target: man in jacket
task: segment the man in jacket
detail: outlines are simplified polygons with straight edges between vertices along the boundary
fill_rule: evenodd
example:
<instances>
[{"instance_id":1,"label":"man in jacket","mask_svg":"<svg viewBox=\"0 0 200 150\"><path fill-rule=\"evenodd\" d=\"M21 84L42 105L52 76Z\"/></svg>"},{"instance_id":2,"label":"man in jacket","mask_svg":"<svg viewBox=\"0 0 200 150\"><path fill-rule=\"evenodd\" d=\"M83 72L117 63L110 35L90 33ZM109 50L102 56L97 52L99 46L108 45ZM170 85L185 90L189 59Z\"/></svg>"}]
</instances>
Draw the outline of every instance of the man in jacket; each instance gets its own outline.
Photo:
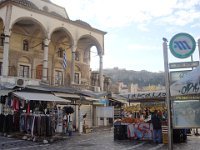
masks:
<instances>
[{"instance_id":1,"label":"man in jacket","mask_svg":"<svg viewBox=\"0 0 200 150\"><path fill-rule=\"evenodd\" d=\"M159 114L157 110L155 110L153 115L151 119L152 119L153 131L153 140L156 144L161 143L162 143L162 133L161 128L162 120L162 116L160 115Z\"/></svg>"}]
</instances>

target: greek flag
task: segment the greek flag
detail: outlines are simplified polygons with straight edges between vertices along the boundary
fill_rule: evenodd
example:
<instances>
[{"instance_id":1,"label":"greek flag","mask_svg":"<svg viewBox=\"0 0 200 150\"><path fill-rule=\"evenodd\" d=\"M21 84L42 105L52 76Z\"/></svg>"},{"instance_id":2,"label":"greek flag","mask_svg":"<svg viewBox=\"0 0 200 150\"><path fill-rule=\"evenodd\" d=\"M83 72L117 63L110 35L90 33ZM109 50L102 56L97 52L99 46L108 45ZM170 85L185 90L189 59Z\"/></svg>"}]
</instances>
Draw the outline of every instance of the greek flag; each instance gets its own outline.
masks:
<instances>
[{"instance_id":1,"label":"greek flag","mask_svg":"<svg viewBox=\"0 0 200 150\"><path fill-rule=\"evenodd\" d=\"M67 64L66 51L64 49L63 58L63 68L66 69L67 65Z\"/></svg>"}]
</instances>

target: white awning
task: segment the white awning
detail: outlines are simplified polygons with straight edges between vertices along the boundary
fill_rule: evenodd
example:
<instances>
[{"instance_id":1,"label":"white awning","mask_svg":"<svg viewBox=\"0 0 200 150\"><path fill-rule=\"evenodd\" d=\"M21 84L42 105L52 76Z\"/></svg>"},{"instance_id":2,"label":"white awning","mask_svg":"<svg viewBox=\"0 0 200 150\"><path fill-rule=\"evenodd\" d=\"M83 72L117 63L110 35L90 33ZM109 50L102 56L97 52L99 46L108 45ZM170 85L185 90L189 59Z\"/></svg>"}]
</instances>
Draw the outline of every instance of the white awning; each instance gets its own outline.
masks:
<instances>
[{"instance_id":1,"label":"white awning","mask_svg":"<svg viewBox=\"0 0 200 150\"><path fill-rule=\"evenodd\" d=\"M100 99L95 98L91 97L83 96L86 100L91 101L99 101Z\"/></svg>"},{"instance_id":2,"label":"white awning","mask_svg":"<svg viewBox=\"0 0 200 150\"><path fill-rule=\"evenodd\" d=\"M70 98L74 98L79 99L81 97L79 95L75 94L61 93L54 92L54 95L59 97Z\"/></svg>"},{"instance_id":3,"label":"white awning","mask_svg":"<svg viewBox=\"0 0 200 150\"><path fill-rule=\"evenodd\" d=\"M95 98L86 96L79 96L78 94L74 94L62 93L57 93L57 92L53 94L56 96L66 98L71 98L80 99L82 97L83 99L81 100L95 101L99 101L100 99Z\"/></svg>"},{"instance_id":4,"label":"white awning","mask_svg":"<svg viewBox=\"0 0 200 150\"><path fill-rule=\"evenodd\" d=\"M43 101L47 101L60 102L64 102L69 103L70 101L59 97L52 95L54 94L39 93L23 92L13 92L14 95L22 99L27 100Z\"/></svg>"},{"instance_id":5,"label":"white awning","mask_svg":"<svg viewBox=\"0 0 200 150\"><path fill-rule=\"evenodd\" d=\"M12 90L0 90L0 96L8 95L9 92L12 92Z\"/></svg>"}]
</instances>

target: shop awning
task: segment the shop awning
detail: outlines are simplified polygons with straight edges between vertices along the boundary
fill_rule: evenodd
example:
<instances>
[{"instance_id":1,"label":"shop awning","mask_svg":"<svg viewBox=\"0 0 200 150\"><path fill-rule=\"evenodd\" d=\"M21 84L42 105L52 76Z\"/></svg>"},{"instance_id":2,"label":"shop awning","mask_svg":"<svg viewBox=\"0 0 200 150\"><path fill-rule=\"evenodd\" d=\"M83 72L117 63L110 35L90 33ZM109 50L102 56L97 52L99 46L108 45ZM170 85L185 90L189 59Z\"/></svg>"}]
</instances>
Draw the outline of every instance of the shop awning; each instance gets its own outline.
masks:
<instances>
[{"instance_id":1,"label":"shop awning","mask_svg":"<svg viewBox=\"0 0 200 150\"><path fill-rule=\"evenodd\" d=\"M22 99L26 100L30 100L43 101L47 101L60 102L64 102L69 103L70 101L59 97L55 96L52 94L43 93L39 93L23 92L13 92L14 95Z\"/></svg>"},{"instance_id":2,"label":"shop awning","mask_svg":"<svg viewBox=\"0 0 200 150\"><path fill-rule=\"evenodd\" d=\"M127 93L121 94L119 95L127 99L129 103L130 102L143 102L158 101L164 101L166 97L166 91L162 91L164 90L160 91L153 91L145 92L131 93Z\"/></svg>"},{"instance_id":3,"label":"shop awning","mask_svg":"<svg viewBox=\"0 0 200 150\"><path fill-rule=\"evenodd\" d=\"M0 96L3 96L8 95L9 92L12 92L12 90L0 90Z\"/></svg>"},{"instance_id":4,"label":"shop awning","mask_svg":"<svg viewBox=\"0 0 200 150\"><path fill-rule=\"evenodd\" d=\"M107 96L108 93L106 92L96 92L88 90L81 90L79 94L83 96L91 97L97 99Z\"/></svg>"},{"instance_id":5,"label":"shop awning","mask_svg":"<svg viewBox=\"0 0 200 150\"><path fill-rule=\"evenodd\" d=\"M80 100L81 97L81 100L94 101L99 101L100 99L92 97L86 96L82 96L81 94L81 96L77 94L73 94L63 93L59 93L55 92L54 95L59 97L68 98L68 99L71 98L75 99Z\"/></svg>"},{"instance_id":6,"label":"shop awning","mask_svg":"<svg viewBox=\"0 0 200 150\"><path fill-rule=\"evenodd\" d=\"M60 97L67 98L71 98L80 99L80 96L76 94L60 93L54 92L54 95Z\"/></svg>"}]
</instances>

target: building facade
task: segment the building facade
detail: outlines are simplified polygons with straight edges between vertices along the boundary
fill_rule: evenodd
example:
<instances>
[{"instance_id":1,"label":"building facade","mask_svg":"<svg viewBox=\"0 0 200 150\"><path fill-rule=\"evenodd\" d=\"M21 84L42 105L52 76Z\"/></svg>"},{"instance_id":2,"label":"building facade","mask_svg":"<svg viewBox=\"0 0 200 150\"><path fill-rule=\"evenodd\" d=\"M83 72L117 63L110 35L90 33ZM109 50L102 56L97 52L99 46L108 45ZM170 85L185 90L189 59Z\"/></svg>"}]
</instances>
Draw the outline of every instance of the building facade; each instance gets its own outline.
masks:
<instances>
[{"instance_id":1,"label":"building facade","mask_svg":"<svg viewBox=\"0 0 200 150\"><path fill-rule=\"evenodd\" d=\"M102 92L104 85L102 70L103 68L104 42L104 36L106 32L93 28L87 23L80 20L73 21L69 19L69 16L64 8L55 4L48 0L1 0L0 3L0 75L0 81L2 85L6 84L23 86L30 85L39 85L43 84L51 86L55 86L64 87L69 86L87 89L91 89L90 48L94 46L96 47L99 58L99 87Z\"/></svg>"}]
</instances>

